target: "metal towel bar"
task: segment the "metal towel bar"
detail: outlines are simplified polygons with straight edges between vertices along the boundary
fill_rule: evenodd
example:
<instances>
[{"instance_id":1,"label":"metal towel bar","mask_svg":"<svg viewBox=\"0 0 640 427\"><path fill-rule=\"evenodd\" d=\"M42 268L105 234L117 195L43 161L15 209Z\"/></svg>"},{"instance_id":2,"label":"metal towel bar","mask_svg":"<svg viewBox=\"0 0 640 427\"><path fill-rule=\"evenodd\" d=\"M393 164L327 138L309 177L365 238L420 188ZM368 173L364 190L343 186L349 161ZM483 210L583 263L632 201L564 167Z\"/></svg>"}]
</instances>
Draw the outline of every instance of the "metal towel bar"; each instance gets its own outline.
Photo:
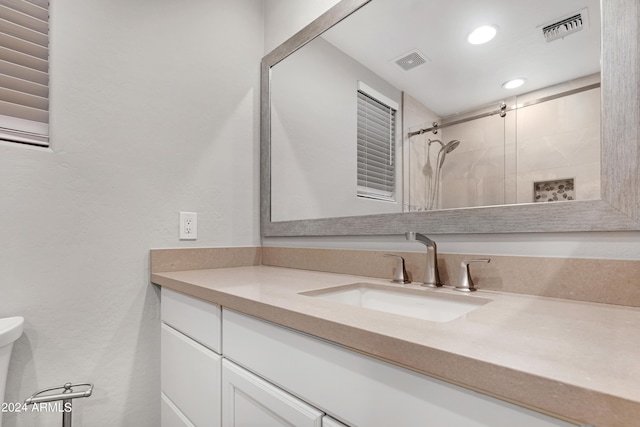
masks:
<instances>
[{"instance_id":1,"label":"metal towel bar","mask_svg":"<svg viewBox=\"0 0 640 427\"><path fill-rule=\"evenodd\" d=\"M72 400L78 398L84 398L92 395L93 388L93 384L88 383L72 384L68 382L62 386L58 387L53 387L41 390L35 393L25 400L25 404L29 405L47 402L59 401L63 400L62 414L63 412L62 423L62 427L72 427ZM89 388L79 391L74 391L72 387L87 387ZM62 393L41 395L44 393L56 391L57 390L62 390Z\"/></svg>"}]
</instances>

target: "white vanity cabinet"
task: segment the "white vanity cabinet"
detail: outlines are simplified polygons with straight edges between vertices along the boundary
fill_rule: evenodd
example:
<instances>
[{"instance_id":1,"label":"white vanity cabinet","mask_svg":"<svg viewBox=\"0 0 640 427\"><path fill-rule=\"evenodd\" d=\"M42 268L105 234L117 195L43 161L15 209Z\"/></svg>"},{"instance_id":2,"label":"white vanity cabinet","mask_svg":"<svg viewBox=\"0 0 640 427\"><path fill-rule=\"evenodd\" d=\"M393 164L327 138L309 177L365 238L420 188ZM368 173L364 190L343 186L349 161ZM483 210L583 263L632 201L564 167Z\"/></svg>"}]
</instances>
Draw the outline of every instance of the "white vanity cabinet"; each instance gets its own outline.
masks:
<instances>
[{"instance_id":1,"label":"white vanity cabinet","mask_svg":"<svg viewBox=\"0 0 640 427\"><path fill-rule=\"evenodd\" d=\"M221 427L221 366L222 362L221 349L221 312L220 307L162 287L161 318L161 419L162 427Z\"/></svg>"},{"instance_id":2,"label":"white vanity cabinet","mask_svg":"<svg viewBox=\"0 0 640 427\"><path fill-rule=\"evenodd\" d=\"M329 342L249 316L229 310L223 310L223 344L225 359L229 359L323 411L334 416L347 425L365 427L411 426L422 425L458 427L568 427L572 424L460 387L351 351Z\"/></svg>"},{"instance_id":3,"label":"white vanity cabinet","mask_svg":"<svg viewBox=\"0 0 640 427\"><path fill-rule=\"evenodd\" d=\"M162 427L277 427L281 426L312 427L375 427L428 425L454 427L571 427L569 423L354 352L336 344L287 328L162 288L161 374L162 378Z\"/></svg>"}]
</instances>

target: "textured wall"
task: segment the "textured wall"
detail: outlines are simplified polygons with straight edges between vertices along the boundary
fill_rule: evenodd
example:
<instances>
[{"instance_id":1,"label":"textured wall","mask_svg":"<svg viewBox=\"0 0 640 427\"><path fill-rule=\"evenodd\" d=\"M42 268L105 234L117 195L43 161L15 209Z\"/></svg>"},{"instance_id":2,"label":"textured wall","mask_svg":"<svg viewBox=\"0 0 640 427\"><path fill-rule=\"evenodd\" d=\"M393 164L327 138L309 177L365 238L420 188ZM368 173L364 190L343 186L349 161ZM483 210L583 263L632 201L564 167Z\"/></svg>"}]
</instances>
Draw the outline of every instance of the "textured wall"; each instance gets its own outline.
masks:
<instances>
[{"instance_id":1,"label":"textured wall","mask_svg":"<svg viewBox=\"0 0 640 427\"><path fill-rule=\"evenodd\" d=\"M74 404L74 426L159 426L159 294L148 280L149 249L155 247L224 246L258 246L258 118L259 62L263 54L263 6L261 0L190 0L186 1L64 0L51 2L51 149L36 149L1 143L0 153L0 317L23 315L26 319L25 333L16 343L7 386L7 401L22 401L37 389L69 382L94 381L95 395ZM60 414L4 414L5 427L60 425ZM198 242L178 241L178 211L198 211Z\"/></svg>"}]
</instances>

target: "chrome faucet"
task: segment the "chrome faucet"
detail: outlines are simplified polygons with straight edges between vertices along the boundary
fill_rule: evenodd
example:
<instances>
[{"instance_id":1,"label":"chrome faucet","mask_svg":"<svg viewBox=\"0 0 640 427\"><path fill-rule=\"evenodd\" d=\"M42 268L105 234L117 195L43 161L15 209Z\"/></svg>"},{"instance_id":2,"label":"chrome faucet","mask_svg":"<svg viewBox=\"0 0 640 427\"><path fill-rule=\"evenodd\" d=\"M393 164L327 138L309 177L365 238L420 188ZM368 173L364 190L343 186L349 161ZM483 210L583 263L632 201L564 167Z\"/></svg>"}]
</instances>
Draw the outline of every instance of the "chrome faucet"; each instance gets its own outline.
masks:
<instances>
[{"instance_id":1,"label":"chrome faucet","mask_svg":"<svg viewBox=\"0 0 640 427\"><path fill-rule=\"evenodd\" d=\"M422 243L426 246L427 251L425 271L425 276L423 286L434 287L441 287L443 285L440 279L437 262L437 247L435 242L424 235L414 232L406 232L406 239L410 241L418 241Z\"/></svg>"},{"instance_id":2,"label":"chrome faucet","mask_svg":"<svg viewBox=\"0 0 640 427\"><path fill-rule=\"evenodd\" d=\"M394 268L392 283L401 283L405 284L412 283L408 276L405 265L405 261L403 257L397 255L391 254L384 254L385 257L393 257L397 259L397 264L395 270Z\"/></svg>"},{"instance_id":3,"label":"chrome faucet","mask_svg":"<svg viewBox=\"0 0 640 427\"><path fill-rule=\"evenodd\" d=\"M484 259L477 259L465 260L461 262L461 268L458 283L454 288L454 290L465 292L471 292L476 291L475 285L472 279L469 269L469 263L476 263L480 262L485 263L489 263L490 259L486 258Z\"/></svg>"}]
</instances>

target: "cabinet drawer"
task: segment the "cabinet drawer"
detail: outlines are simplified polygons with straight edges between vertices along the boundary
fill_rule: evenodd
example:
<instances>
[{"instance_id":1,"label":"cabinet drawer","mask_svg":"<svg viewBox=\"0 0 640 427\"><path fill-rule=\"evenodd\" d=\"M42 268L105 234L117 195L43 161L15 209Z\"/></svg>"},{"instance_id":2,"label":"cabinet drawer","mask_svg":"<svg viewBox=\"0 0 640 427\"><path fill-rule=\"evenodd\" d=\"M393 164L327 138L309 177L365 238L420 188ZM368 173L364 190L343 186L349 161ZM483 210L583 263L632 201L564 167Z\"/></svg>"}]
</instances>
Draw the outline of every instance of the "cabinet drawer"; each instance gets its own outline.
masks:
<instances>
[{"instance_id":1,"label":"cabinet drawer","mask_svg":"<svg viewBox=\"0 0 640 427\"><path fill-rule=\"evenodd\" d=\"M161 290L161 315L162 321L169 325L203 345L213 350L218 353L221 353L221 311L219 306L163 287Z\"/></svg>"},{"instance_id":2,"label":"cabinet drawer","mask_svg":"<svg viewBox=\"0 0 640 427\"><path fill-rule=\"evenodd\" d=\"M373 427L428 425L454 427L571 427L569 423L457 386L351 351L326 341L236 312L223 310L223 342L225 356L320 409L336 417L350 426Z\"/></svg>"},{"instance_id":3,"label":"cabinet drawer","mask_svg":"<svg viewBox=\"0 0 640 427\"><path fill-rule=\"evenodd\" d=\"M220 426L220 402L221 398L220 391L221 363L222 357L165 324L161 324L161 390L166 396L193 425L211 427Z\"/></svg>"}]
</instances>

